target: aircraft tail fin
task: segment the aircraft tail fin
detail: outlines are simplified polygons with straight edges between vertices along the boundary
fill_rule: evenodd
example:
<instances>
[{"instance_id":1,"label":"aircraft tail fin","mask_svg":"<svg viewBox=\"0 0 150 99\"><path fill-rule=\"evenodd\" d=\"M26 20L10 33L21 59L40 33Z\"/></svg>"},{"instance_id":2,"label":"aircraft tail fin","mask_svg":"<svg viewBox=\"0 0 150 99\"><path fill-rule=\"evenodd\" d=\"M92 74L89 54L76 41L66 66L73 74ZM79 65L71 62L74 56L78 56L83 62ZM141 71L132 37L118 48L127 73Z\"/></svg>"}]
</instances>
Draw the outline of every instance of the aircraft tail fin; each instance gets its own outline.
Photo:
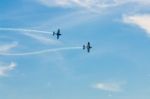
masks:
<instances>
[{"instance_id":1,"label":"aircraft tail fin","mask_svg":"<svg viewBox=\"0 0 150 99\"><path fill-rule=\"evenodd\" d=\"M83 50L85 50L85 45L83 45Z\"/></svg>"},{"instance_id":2,"label":"aircraft tail fin","mask_svg":"<svg viewBox=\"0 0 150 99\"><path fill-rule=\"evenodd\" d=\"M57 33L53 32L53 36Z\"/></svg>"}]
</instances>

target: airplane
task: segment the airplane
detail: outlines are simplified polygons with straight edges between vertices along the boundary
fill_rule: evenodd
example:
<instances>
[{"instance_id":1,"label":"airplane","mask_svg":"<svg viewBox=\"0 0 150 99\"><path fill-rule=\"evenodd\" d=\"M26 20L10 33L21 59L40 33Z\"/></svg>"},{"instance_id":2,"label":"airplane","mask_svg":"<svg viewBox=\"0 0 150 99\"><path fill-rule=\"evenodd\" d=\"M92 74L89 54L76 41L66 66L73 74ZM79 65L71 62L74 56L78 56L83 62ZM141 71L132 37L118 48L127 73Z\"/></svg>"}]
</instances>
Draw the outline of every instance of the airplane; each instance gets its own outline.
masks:
<instances>
[{"instance_id":1,"label":"airplane","mask_svg":"<svg viewBox=\"0 0 150 99\"><path fill-rule=\"evenodd\" d=\"M87 45L83 45L83 50L87 49L88 54L89 53L91 48L92 48L90 44L90 42L88 42Z\"/></svg>"},{"instance_id":2,"label":"airplane","mask_svg":"<svg viewBox=\"0 0 150 99\"><path fill-rule=\"evenodd\" d=\"M60 29L58 29L57 32L58 33L54 32L53 31L53 36L55 36L56 35L58 40L61 34L62 35L61 33L60 35Z\"/></svg>"}]
</instances>

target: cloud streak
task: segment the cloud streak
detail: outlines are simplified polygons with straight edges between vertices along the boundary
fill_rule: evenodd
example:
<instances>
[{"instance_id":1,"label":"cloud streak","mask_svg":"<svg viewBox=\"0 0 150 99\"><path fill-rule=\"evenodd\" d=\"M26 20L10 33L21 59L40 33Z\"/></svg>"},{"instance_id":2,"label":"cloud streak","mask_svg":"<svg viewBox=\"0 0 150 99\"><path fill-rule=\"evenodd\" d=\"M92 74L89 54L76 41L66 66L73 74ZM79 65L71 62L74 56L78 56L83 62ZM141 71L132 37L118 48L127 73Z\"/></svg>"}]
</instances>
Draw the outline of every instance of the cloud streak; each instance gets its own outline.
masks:
<instances>
[{"instance_id":1,"label":"cloud streak","mask_svg":"<svg viewBox=\"0 0 150 99\"><path fill-rule=\"evenodd\" d=\"M0 27L0 31L13 31L24 32L28 32L41 33L48 34L52 34L52 32L45 31L35 30L31 29L17 28L6 28Z\"/></svg>"},{"instance_id":2,"label":"cloud streak","mask_svg":"<svg viewBox=\"0 0 150 99\"><path fill-rule=\"evenodd\" d=\"M16 68L16 63L12 62L9 64L1 62L0 63L0 76L6 76L8 73Z\"/></svg>"},{"instance_id":3,"label":"cloud streak","mask_svg":"<svg viewBox=\"0 0 150 99\"><path fill-rule=\"evenodd\" d=\"M82 47L65 47L63 48L57 48L44 50L31 52L19 53L0 53L0 55L7 56L22 56L35 55L47 53L52 52L54 52L66 50L71 50L82 49Z\"/></svg>"}]
</instances>

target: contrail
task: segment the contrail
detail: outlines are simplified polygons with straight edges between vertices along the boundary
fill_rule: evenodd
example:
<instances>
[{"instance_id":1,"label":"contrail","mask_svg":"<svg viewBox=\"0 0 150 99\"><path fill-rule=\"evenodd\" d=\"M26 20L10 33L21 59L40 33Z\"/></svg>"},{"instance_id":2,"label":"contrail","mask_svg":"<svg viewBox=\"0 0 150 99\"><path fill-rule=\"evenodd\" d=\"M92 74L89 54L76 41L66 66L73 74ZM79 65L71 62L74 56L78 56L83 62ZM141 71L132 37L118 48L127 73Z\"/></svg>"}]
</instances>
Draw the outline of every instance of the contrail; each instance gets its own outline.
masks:
<instances>
[{"instance_id":1,"label":"contrail","mask_svg":"<svg viewBox=\"0 0 150 99\"><path fill-rule=\"evenodd\" d=\"M0 31L15 31L26 32L30 32L41 33L48 34L52 34L52 32L44 31L36 30L30 29L16 28L4 28L0 27Z\"/></svg>"},{"instance_id":2,"label":"contrail","mask_svg":"<svg viewBox=\"0 0 150 99\"><path fill-rule=\"evenodd\" d=\"M70 50L81 49L81 47L66 47L62 48L49 49L38 51L31 52L19 53L0 53L0 55L7 56L22 56L35 55L46 53L51 52L55 52L65 50Z\"/></svg>"}]
</instances>

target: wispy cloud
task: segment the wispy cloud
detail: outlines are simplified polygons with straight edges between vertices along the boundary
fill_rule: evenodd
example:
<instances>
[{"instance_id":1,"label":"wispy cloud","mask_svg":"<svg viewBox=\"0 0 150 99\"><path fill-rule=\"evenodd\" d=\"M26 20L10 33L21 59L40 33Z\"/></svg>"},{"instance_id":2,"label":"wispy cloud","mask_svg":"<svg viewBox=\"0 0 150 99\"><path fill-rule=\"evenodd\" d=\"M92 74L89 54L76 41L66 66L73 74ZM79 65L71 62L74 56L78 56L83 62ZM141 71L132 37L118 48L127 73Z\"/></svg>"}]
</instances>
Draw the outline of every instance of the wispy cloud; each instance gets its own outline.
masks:
<instances>
[{"instance_id":1,"label":"wispy cloud","mask_svg":"<svg viewBox=\"0 0 150 99\"><path fill-rule=\"evenodd\" d=\"M98 83L94 85L93 88L105 91L114 92L118 92L122 91L122 84L118 83Z\"/></svg>"},{"instance_id":2,"label":"wispy cloud","mask_svg":"<svg viewBox=\"0 0 150 99\"><path fill-rule=\"evenodd\" d=\"M90 11L95 11L93 12L97 11L96 12L101 8L104 8L116 5L116 2L112 1L114 2L111 1L111 2L107 0L39 0L41 4L43 4L50 7L56 7L71 8L79 9L81 8L86 9Z\"/></svg>"},{"instance_id":3,"label":"wispy cloud","mask_svg":"<svg viewBox=\"0 0 150 99\"><path fill-rule=\"evenodd\" d=\"M10 51L14 48L17 47L18 43L16 42L14 42L10 44L6 44L0 45L0 53L6 53Z\"/></svg>"},{"instance_id":4,"label":"wispy cloud","mask_svg":"<svg viewBox=\"0 0 150 99\"><path fill-rule=\"evenodd\" d=\"M104 8L115 7L121 5L130 3L134 3L135 5L135 3L141 5L150 5L150 1L146 0L39 0L39 2L47 6L52 7L56 7L71 8L82 8L94 11L95 10L100 10L100 8Z\"/></svg>"},{"instance_id":5,"label":"wispy cloud","mask_svg":"<svg viewBox=\"0 0 150 99\"><path fill-rule=\"evenodd\" d=\"M43 26L45 29L45 26L49 28L49 26L52 26L52 28L57 29L55 28L61 27L62 29L71 28L75 26L79 25L93 19L97 17L95 14L91 14L85 11L74 11L76 12L69 13L65 15L60 16L55 18L50 19L45 22L44 21L41 27ZM66 21L67 19L67 23Z\"/></svg>"},{"instance_id":6,"label":"wispy cloud","mask_svg":"<svg viewBox=\"0 0 150 99\"><path fill-rule=\"evenodd\" d=\"M6 63L0 62L0 76L6 76L8 73L16 68L16 63L12 62L8 64Z\"/></svg>"},{"instance_id":7,"label":"wispy cloud","mask_svg":"<svg viewBox=\"0 0 150 99\"><path fill-rule=\"evenodd\" d=\"M7 74L11 71L15 69L16 65L17 64L13 62L9 63L5 63L0 61L0 76L7 76ZM6 53L10 53L12 49L17 47L18 46L18 42L17 41L13 41L15 42L11 42L10 44L0 44L0 54L1 54L4 53L2 54ZM7 37L6 36L6 38L7 38Z\"/></svg>"},{"instance_id":8,"label":"wispy cloud","mask_svg":"<svg viewBox=\"0 0 150 99\"><path fill-rule=\"evenodd\" d=\"M128 24L132 24L137 26L146 31L145 34L146 32L149 36L150 34L150 14L145 14L147 15L138 15L128 16L124 16L123 18L123 22L127 23Z\"/></svg>"}]
</instances>

